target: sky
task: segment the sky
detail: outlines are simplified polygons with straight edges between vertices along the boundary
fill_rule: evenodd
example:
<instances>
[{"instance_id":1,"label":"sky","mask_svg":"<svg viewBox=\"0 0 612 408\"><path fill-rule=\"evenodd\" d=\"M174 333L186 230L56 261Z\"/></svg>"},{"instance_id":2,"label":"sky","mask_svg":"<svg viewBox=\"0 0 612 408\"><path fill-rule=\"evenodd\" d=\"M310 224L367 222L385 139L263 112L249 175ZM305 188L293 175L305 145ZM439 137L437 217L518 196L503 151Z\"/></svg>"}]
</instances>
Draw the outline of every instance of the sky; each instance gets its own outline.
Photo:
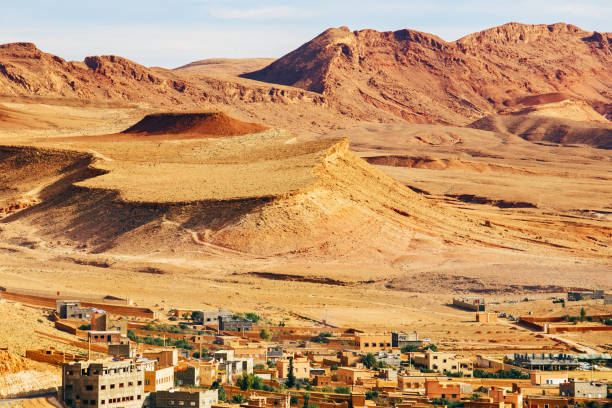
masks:
<instances>
[{"instance_id":1,"label":"sky","mask_svg":"<svg viewBox=\"0 0 612 408\"><path fill-rule=\"evenodd\" d=\"M348 26L352 31L367 28L385 31L409 28L436 34L449 42L465 35L512 21L531 24L571 23L589 31L612 31L612 0L468 0L462 1L440 0L390 0L386 1L334 0L291 1L269 0L250 1L242 0L33 0L3 1L0 13L0 43L24 41L33 42L42 50L69 60L83 60L85 56L110 54L119 55L145 65L172 68L197 60L209 58L281 57L331 27Z\"/></svg>"}]
</instances>

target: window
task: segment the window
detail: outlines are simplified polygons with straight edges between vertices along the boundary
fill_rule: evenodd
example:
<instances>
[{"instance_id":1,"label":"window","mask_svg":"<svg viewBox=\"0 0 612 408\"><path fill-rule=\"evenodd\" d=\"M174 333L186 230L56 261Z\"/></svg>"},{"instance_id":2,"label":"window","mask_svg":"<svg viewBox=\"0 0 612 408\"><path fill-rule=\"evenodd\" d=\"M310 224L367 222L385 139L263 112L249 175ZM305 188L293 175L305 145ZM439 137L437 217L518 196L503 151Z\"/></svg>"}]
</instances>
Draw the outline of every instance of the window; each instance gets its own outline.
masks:
<instances>
[{"instance_id":1,"label":"window","mask_svg":"<svg viewBox=\"0 0 612 408\"><path fill-rule=\"evenodd\" d=\"M446 397L445 394L441 394L441 398L444 399Z\"/></svg>"},{"instance_id":2,"label":"window","mask_svg":"<svg viewBox=\"0 0 612 408\"><path fill-rule=\"evenodd\" d=\"M120 383L119 386L119 388L124 388L124 383Z\"/></svg>"},{"instance_id":3,"label":"window","mask_svg":"<svg viewBox=\"0 0 612 408\"><path fill-rule=\"evenodd\" d=\"M141 395L137 395L137 400L140 400L141 399Z\"/></svg>"},{"instance_id":4,"label":"window","mask_svg":"<svg viewBox=\"0 0 612 408\"><path fill-rule=\"evenodd\" d=\"M101 390L105 390L106 389L106 385L101 385Z\"/></svg>"},{"instance_id":5,"label":"window","mask_svg":"<svg viewBox=\"0 0 612 408\"><path fill-rule=\"evenodd\" d=\"M379 343L379 347L384 347L384 343Z\"/></svg>"},{"instance_id":6,"label":"window","mask_svg":"<svg viewBox=\"0 0 612 408\"><path fill-rule=\"evenodd\" d=\"M100 402L102 406L103 405L105 404L105 400L101 400Z\"/></svg>"},{"instance_id":7,"label":"window","mask_svg":"<svg viewBox=\"0 0 612 408\"><path fill-rule=\"evenodd\" d=\"M365 347L369 347L369 343L365 343Z\"/></svg>"},{"instance_id":8,"label":"window","mask_svg":"<svg viewBox=\"0 0 612 408\"><path fill-rule=\"evenodd\" d=\"M88 404L88 400L83 400L83 405L87 405Z\"/></svg>"},{"instance_id":9,"label":"window","mask_svg":"<svg viewBox=\"0 0 612 408\"><path fill-rule=\"evenodd\" d=\"M544 404L544 408L549 408L549 404Z\"/></svg>"},{"instance_id":10,"label":"window","mask_svg":"<svg viewBox=\"0 0 612 408\"><path fill-rule=\"evenodd\" d=\"M96 405L96 400L90 400L90 405Z\"/></svg>"},{"instance_id":11,"label":"window","mask_svg":"<svg viewBox=\"0 0 612 408\"><path fill-rule=\"evenodd\" d=\"M141 386L139 385L142 385L142 381L140 379L137 384L137 385Z\"/></svg>"},{"instance_id":12,"label":"window","mask_svg":"<svg viewBox=\"0 0 612 408\"><path fill-rule=\"evenodd\" d=\"M133 382L128 382L128 386L133 386Z\"/></svg>"},{"instance_id":13,"label":"window","mask_svg":"<svg viewBox=\"0 0 612 408\"><path fill-rule=\"evenodd\" d=\"M93 385L86 385L85 388L87 391L92 391L93 389Z\"/></svg>"},{"instance_id":14,"label":"window","mask_svg":"<svg viewBox=\"0 0 612 408\"><path fill-rule=\"evenodd\" d=\"M115 388L115 384L111 384L110 387L110 389L114 389Z\"/></svg>"},{"instance_id":15,"label":"window","mask_svg":"<svg viewBox=\"0 0 612 408\"><path fill-rule=\"evenodd\" d=\"M452 394L452 398L457 398L457 394Z\"/></svg>"},{"instance_id":16,"label":"window","mask_svg":"<svg viewBox=\"0 0 612 408\"><path fill-rule=\"evenodd\" d=\"M148 380L145 380L145 385L150 385L150 380L146 379Z\"/></svg>"}]
</instances>

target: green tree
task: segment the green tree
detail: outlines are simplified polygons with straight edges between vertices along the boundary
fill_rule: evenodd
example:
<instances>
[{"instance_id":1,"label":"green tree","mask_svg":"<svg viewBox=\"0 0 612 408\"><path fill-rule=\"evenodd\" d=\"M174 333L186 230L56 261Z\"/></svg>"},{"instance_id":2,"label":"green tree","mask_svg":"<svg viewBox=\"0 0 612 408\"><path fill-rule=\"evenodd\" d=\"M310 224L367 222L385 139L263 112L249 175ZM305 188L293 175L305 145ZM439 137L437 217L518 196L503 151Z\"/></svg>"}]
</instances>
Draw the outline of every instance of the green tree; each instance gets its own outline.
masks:
<instances>
[{"instance_id":1,"label":"green tree","mask_svg":"<svg viewBox=\"0 0 612 408\"><path fill-rule=\"evenodd\" d=\"M260 332L260 338L264 339L265 340L269 340L271 339L271 335L270 331L266 328L262 328L262 329Z\"/></svg>"},{"instance_id":2,"label":"green tree","mask_svg":"<svg viewBox=\"0 0 612 408\"><path fill-rule=\"evenodd\" d=\"M581 308L580 313L580 321L582 322L584 321L586 316L586 312L584 308Z\"/></svg>"},{"instance_id":3,"label":"green tree","mask_svg":"<svg viewBox=\"0 0 612 408\"><path fill-rule=\"evenodd\" d=\"M369 400L373 400L379 397L378 391L366 391L365 396L366 399Z\"/></svg>"},{"instance_id":4,"label":"green tree","mask_svg":"<svg viewBox=\"0 0 612 408\"><path fill-rule=\"evenodd\" d=\"M294 396L291 396L290 399L290 404L293 405L297 405L298 403L298 397Z\"/></svg>"},{"instance_id":5,"label":"green tree","mask_svg":"<svg viewBox=\"0 0 612 408\"><path fill-rule=\"evenodd\" d=\"M293 358L289 358L289 363L287 379L286 386L289 388L293 388L296 384L296 379L294 371L293 360Z\"/></svg>"},{"instance_id":6,"label":"green tree","mask_svg":"<svg viewBox=\"0 0 612 408\"><path fill-rule=\"evenodd\" d=\"M244 398L241 394L237 394L232 397L232 402L236 404L239 404L244 403Z\"/></svg>"},{"instance_id":7,"label":"green tree","mask_svg":"<svg viewBox=\"0 0 612 408\"><path fill-rule=\"evenodd\" d=\"M224 387L219 387L218 390L218 399L221 401L227 401L227 396L226 391Z\"/></svg>"},{"instance_id":8,"label":"green tree","mask_svg":"<svg viewBox=\"0 0 612 408\"><path fill-rule=\"evenodd\" d=\"M423 351L430 350L434 352L437 352L438 350L437 346L435 344L431 343L424 347L423 346Z\"/></svg>"},{"instance_id":9,"label":"green tree","mask_svg":"<svg viewBox=\"0 0 612 408\"><path fill-rule=\"evenodd\" d=\"M377 362L374 354L372 353L367 353L362 359L362 361L363 365L369 369L371 369L376 366Z\"/></svg>"},{"instance_id":10,"label":"green tree","mask_svg":"<svg viewBox=\"0 0 612 408\"><path fill-rule=\"evenodd\" d=\"M346 386L339 386L334 389L335 394L336 393L341 394L350 394L350 388Z\"/></svg>"},{"instance_id":11,"label":"green tree","mask_svg":"<svg viewBox=\"0 0 612 408\"><path fill-rule=\"evenodd\" d=\"M310 394L308 393L304 393L303 396L303 408L309 408Z\"/></svg>"},{"instance_id":12,"label":"green tree","mask_svg":"<svg viewBox=\"0 0 612 408\"><path fill-rule=\"evenodd\" d=\"M419 350L419 346L417 345L405 345L401 350L402 354L403 353L417 352Z\"/></svg>"},{"instance_id":13,"label":"green tree","mask_svg":"<svg viewBox=\"0 0 612 408\"><path fill-rule=\"evenodd\" d=\"M194 321L201 321L202 319L202 312L200 311L192 311L191 316L191 320Z\"/></svg>"}]
</instances>

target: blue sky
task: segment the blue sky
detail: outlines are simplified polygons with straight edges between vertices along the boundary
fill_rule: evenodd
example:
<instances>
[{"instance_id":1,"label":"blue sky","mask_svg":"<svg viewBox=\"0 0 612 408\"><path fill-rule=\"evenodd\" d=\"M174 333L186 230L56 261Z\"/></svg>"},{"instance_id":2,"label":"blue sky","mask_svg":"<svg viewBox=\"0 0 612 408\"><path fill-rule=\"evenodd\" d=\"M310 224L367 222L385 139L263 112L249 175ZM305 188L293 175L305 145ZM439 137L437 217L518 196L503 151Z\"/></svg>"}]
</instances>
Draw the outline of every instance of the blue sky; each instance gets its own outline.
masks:
<instances>
[{"instance_id":1,"label":"blue sky","mask_svg":"<svg viewBox=\"0 0 612 408\"><path fill-rule=\"evenodd\" d=\"M199 59L215 57L279 57L301 45L329 27L347 26L352 30L371 28L379 30L415 29L436 34L449 42L467 34L511 21L533 24L563 22L574 24L586 30L612 31L612 0L470 0L462 1L440 0L395 0L381 1L337 0L289 1L267 0L254 1L232 0L23 0L3 3L0 15L0 43L23 41L35 42L40 49L70 60L80 60L89 55L113 54L126 57L146 65L172 68Z\"/></svg>"}]
</instances>

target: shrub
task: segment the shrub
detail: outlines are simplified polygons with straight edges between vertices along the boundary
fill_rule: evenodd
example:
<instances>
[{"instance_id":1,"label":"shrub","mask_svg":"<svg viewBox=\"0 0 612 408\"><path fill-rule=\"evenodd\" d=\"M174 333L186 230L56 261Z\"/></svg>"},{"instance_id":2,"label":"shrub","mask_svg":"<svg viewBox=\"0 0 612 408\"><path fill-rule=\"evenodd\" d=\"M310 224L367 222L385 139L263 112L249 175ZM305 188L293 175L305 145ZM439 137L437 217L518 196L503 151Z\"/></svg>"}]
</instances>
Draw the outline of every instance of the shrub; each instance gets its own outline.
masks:
<instances>
[{"instance_id":1,"label":"shrub","mask_svg":"<svg viewBox=\"0 0 612 408\"><path fill-rule=\"evenodd\" d=\"M232 397L232 402L236 404L239 404L244 403L244 398L241 394L237 394Z\"/></svg>"},{"instance_id":2,"label":"shrub","mask_svg":"<svg viewBox=\"0 0 612 408\"><path fill-rule=\"evenodd\" d=\"M365 398L368 400L373 400L379 397L378 391L367 391L365 394Z\"/></svg>"},{"instance_id":3,"label":"shrub","mask_svg":"<svg viewBox=\"0 0 612 408\"><path fill-rule=\"evenodd\" d=\"M272 337L270 332L267 328L263 328L260 332L260 338L265 339L263 340L268 340Z\"/></svg>"},{"instance_id":4,"label":"shrub","mask_svg":"<svg viewBox=\"0 0 612 408\"><path fill-rule=\"evenodd\" d=\"M91 325L89 324L82 324L84 325L80 325L78 329L81 330L85 330L83 331L90 330L91 330Z\"/></svg>"},{"instance_id":5,"label":"shrub","mask_svg":"<svg viewBox=\"0 0 612 408\"><path fill-rule=\"evenodd\" d=\"M350 388L346 386L339 386L334 389L335 394L336 393L341 394L350 394Z\"/></svg>"}]
</instances>

